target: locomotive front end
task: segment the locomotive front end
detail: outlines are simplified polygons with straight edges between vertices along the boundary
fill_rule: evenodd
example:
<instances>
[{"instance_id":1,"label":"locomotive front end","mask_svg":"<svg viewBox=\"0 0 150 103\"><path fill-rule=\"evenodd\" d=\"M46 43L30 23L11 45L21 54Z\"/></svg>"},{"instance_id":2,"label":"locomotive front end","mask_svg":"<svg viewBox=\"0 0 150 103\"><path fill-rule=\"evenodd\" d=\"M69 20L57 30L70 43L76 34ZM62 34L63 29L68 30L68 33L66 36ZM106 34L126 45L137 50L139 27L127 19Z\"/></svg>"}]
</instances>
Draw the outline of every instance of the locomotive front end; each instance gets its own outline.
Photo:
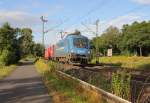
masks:
<instances>
[{"instance_id":1,"label":"locomotive front end","mask_svg":"<svg viewBox=\"0 0 150 103\"><path fill-rule=\"evenodd\" d=\"M87 38L83 36L78 36L76 37L75 37L71 40L74 42L72 42L73 44L73 48L71 50L71 57L72 55L71 60L75 62L86 63L88 62L90 53L89 46L89 42L88 38Z\"/></svg>"}]
</instances>

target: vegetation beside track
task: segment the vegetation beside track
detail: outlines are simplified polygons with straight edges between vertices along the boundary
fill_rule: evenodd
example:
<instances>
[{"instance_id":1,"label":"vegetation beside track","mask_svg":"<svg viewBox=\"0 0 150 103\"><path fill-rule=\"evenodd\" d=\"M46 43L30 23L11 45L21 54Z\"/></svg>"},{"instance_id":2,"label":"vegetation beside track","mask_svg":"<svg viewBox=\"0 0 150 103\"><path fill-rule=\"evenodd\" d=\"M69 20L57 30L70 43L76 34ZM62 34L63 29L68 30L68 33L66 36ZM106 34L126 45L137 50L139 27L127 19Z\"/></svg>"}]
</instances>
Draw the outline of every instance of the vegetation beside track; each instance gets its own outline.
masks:
<instances>
[{"instance_id":1,"label":"vegetation beside track","mask_svg":"<svg viewBox=\"0 0 150 103\"><path fill-rule=\"evenodd\" d=\"M82 69L74 69L70 70L67 70L66 73L84 81L97 87L102 89L106 91L114 94L120 97L130 101L131 94L130 90L131 86L130 85L131 81L131 77L129 73L125 73L127 72L125 71L114 73L113 72L110 76L110 73L102 71L100 72L94 72Z\"/></svg>"},{"instance_id":2,"label":"vegetation beside track","mask_svg":"<svg viewBox=\"0 0 150 103\"><path fill-rule=\"evenodd\" d=\"M61 102L66 103L94 103L94 101L98 103L97 101L100 101L96 99L96 94L92 93L92 92L91 90L91 93L83 92L82 88L80 88L78 87L78 83L74 82L75 81L70 81L62 80L62 78L60 78L56 75L54 71L55 71L57 65L56 64L52 62L48 62L48 66L46 63L45 64L43 60L39 59L35 64L36 67L38 72L42 75L44 82L48 89L51 96L52 96L54 103L63 103ZM91 94L92 94L92 98L91 99Z\"/></svg>"},{"instance_id":3,"label":"vegetation beside track","mask_svg":"<svg viewBox=\"0 0 150 103\"><path fill-rule=\"evenodd\" d=\"M113 93L118 96L120 96L120 97L125 99L131 101L131 84L130 86L131 82L131 75L130 74L125 72L126 71L123 71L119 73L113 73L111 83L111 89L112 93Z\"/></svg>"},{"instance_id":4,"label":"vegetation beside track","mask_svg":"<svg viewBox=\"0 0 150 103\"><path fill-rule=\"evenodd\" d=\"M79 86L78 83L73 81L67 80L57 75L56 70L57 69L62 68L62 65L52 62L51 61L46 63L46 61L39 59L36 63L37 71L42 75L44 82L48 89L51 96L52 96L54 103L62 103L99 103L96 101L100 101L100 103L106 103L106 99L105 101L102 97L98 97L98 95L91 90L92 91L87 91ZM126 72L126 70L115 73L113 73L110 77L110 73L106 74L106 72L102 73L96 72L98 73L92 72L87 72L81 69L79 72L73 71L67 71L65 72L73 76L91 84L101 88L105 90L123 98L127 100L131 101L132 97L135 97L131 95L136 95L136 97L136 99L141 89L140 89L135 93L131 93L134 92L130 89L136 89L131 87L134 87L131 85L131 77L130 73ZM80 70L80 69L78 69L76 70ZM108 74L108 78L107 76Z\"/></svg>"},{"instance_id":5,"label":"vegetation beside track","mask_svg":"<svg viewBox=\"0 0 150 103\"><path fill-rule=\"evenodd\" d=\"M15 69L16 65L5 66L1 65L0 68L0 79L2 79L7 76Z\"/></svg>"},{"instance_id":6,"label":"vegetation beside track","mask_svg":"<svg viewBox=\"0 0 150 103\"><path fill-rule=\"evenodd\" d=\"M99 62L103 64L108 64L121 67L123 68L134 69L142 69L146 70L150 69L150 57L134 57L120 56L114 56L112 57L101 57L99 58ZM94 60L93 58L92 63L95 63L95 59Z\"/></svg>"},{"instance_id":7,"label":"vegetation beside track","mask_svg":"<svg viewBox=\"0 0 150 103\"><path fill-rule=\"evenodd\" d=\"M82 80L93 85L95 85L95 86L100 88L108 92L111 92L111 83L108 77L104 76L104 74L96 72L89 71L81 69L70 69L72 70L67 70L64 72L72 76Z\"/></svg>"}]
</instances>

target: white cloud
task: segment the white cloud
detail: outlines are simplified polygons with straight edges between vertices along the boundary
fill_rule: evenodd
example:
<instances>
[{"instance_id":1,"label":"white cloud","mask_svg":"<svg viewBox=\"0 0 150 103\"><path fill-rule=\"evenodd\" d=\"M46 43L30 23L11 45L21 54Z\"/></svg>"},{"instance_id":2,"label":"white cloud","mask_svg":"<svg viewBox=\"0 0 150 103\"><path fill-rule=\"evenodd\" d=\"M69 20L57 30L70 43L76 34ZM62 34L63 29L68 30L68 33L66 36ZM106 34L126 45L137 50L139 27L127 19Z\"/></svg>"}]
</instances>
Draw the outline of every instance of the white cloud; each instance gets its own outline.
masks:
<instances>
[{"instance_id":1,"label":"white cloud","mask_svg":"<svg viewBox=\"0 0 150 103\"><path fill-rule=\"evenodd\" d=\"M20 27L18 28L28 27L32 29L33 30L34 40L37 42L41 42L42 34L41 36L42 32L41 34L42 30L42 27L40 17L42 15L38 14L38 15L23 11L12 11L0 10L0 26L1 26L4 24L2 23L9 22L12 27ZM53 32L49 32L50 33L47 33L45 38L47 41L46 40L47 44L49 44L51 40L51 42L56 42L56 38L58 38L58 36L53 34L57 34ZM54 27L54 23L56 25L60 24L60 22L61 21L52 19L47 21L49 22L46 25L45 29L50 29L48 28Z\"/></svg>"},{"instance_id":2,"label":"white cloud","mask_svg":"<svg viewBox=\"0 0 150 103\"><path fill-rule=\"evenodd\" d=\"M150 0L131 0L140 4L150 5Z\"/></svg>"},{"instance_id":3,"label":"white cloud","mask_svg":"<svg viewBox=\"0 0 150 103\"><path fill-rule=\"evenodd\" d=\"M142 17L138 15L134 14L127 14L129 15L120 16L109 21L104 22L102 25L103 30L104 30L110 26L113 25L111 26L115 26L121 29L124 24L130 24L134 22L135 21L142 21Z\"/></svg>"},{"instance_id":4,"label":"white cloud","mask_svg":"<svg viewBox=\"0 0 150 103\"><path fill-rule=\"evenodd\" d=\"M38 42L40 42L41 36L41 30L40 25L41 27L41 22L39 17L40 17L39 15L35 15L27 12L21 11L11 11L1 10L0 13L0 25L1 25L5 22L9 22L12 26L19 27L28 27L32 28L35 35L35 40ZM120 16L116 18L112 19L108 21L100 21L100 27L99 32L101 33L106 30L110 25L115 26L119 28L121 28L123 24L130 24L135 21L141 21L143 20L142 15L134 14L127 14L129 15ZM91 32L86 32L89 31L95 31L95 25L91 24L86 24L88 28L90 28L91 29L87 29L82 25L79 26L75 25L75 26L70 28L67 32L74 32L75 29L77 29L81 30L82 34L89 37L90 39L96 36L95 35L95 34ZM60 33L59 35L58 31L54 31L56 32L50 32L47 34L46 35L45 39L47 44L52 43L58 41L59 38L60 40ZM47 27L45 28L49 28L51 27ZM52 21L48 21L51 22L52 24ZM49 26L48 23L47 25Z\"/></svg>"},{"instance_id":5,"label":"white cloud","mask_svg":"<svg viewBox=\"0 0 150 103\"><path fill-rule=\"evenodd\" d=\"M40 23L40 21L39 16L31 15L33 14L21 11L8 11L4 10L6 11L0 11L0 25L1 25L5 22L9 22L12 26L19 27L31 27Z\"/></svg>"},{"instance_id":6,"label":"white cloud","mask_svg":"<svg viewBox=\"0 0 150 103\"><path fill-rule=\"evenodd\" d=\"M119 16L115 18L113 18L108 21L100 21L99 26L99 34L101 34L110 26L115 26L119 28L120 30L124 24L130 24L134 22L135 21L139 21L139 22L143 20L144 20L141 14L140 15L136 14L129 14L127 15ZM95 37L95 34L91 32L95 32L96 30L96 26L93 24L86 24L86 27L82 25L80 26L78 26L78 28L73 27L68 30L69 31L73 32L76 28L77 29L81 30L82 34L86 36L91 39L91 38Z\"/></svg>"}]
</instances>

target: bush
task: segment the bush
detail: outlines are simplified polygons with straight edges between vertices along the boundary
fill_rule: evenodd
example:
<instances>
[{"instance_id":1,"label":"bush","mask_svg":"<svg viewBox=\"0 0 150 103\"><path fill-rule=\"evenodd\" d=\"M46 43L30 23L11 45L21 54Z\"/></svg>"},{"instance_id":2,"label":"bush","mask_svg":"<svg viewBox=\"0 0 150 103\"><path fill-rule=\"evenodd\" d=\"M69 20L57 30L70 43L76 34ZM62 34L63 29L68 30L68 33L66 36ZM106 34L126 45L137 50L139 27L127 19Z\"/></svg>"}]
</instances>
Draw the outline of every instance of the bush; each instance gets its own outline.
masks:
<instances>
[{"instance_id":1,"label":"bush","mask_svg":"<svg viewBox=\"0 0 150 103\"><path fill-rule=\"evenodd\" d=\"M131 97L129 96L131 96L130 87L131 76L124 71L123 72L117 73L113 73L112 78L112 85L111 83L112 87L112 92L116 95L128 100L130 100Z\"/></svg>"},{"instance_id":2,"label":"bush","mask_svg":"<svg viewBox=\"0 0 150 103\"><path fill-rule=\"evenodd\" d=\"M9 66L0 66L0 79L2 79L8 75L15 69L16 65L11 65Z\"/></svg>"},{"instance_id":3,"label":"bush","mask_svg":"<svg viewBox=\"0 0 150 103\"><path fill-rule=\"evenodd\" d=\"M127 50L125 50L121 52L121 55L126 56L134 56L135 54Z\"/></svg>"},{"instance_id":4,"label":"bush","mask_svg":"<svg viewBox=\"0 0 150 103\"><path fill-rule=\"evenodd\" d=\"M8 65L14 63L15 63L19 60L18 59L15 52L13 51L11 51L4 49L1 54L0 57L0 64L3 65Z\"/></svg>"}]
</instances>

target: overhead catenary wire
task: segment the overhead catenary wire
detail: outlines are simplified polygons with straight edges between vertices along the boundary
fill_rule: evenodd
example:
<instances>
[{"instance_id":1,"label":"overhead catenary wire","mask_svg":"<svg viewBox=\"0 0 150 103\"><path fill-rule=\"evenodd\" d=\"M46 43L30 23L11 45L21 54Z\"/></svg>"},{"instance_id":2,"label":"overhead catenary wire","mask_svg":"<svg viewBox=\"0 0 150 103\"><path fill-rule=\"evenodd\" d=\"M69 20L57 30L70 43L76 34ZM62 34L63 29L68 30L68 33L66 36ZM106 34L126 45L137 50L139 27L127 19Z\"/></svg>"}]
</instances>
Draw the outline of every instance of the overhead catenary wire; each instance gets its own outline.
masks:
<instances>
[{"instance_id":1,"label":"overhead catenary wire","mask_svg":"<svg viewBox=\"0 0 150 103\"><path fill-rule=\"evenodd\" d=\"M138 6L130 10L125 12L124 14L128 14L134 12L135 10L139 10L140 9L141 11L141 8L145 8L147 6L142 7L144 6ZM92 29L85 24L83 25L83 23L81 23L84 27L91 31L92 32L94 32ZM117 18L118 16L117 17L115 16L110 19L113 20ZM105 25L105 24L104 23L104 25ZM103 26L103 25L102 24L102 26Z\"/></svg>"},{"instance_id":2,"label":"overhead catenary wire","mask_svg":"<svg viewBox=\"0 0 150 103\"><path fill-rule=\"evenodd\" d=\"M81 16L75 20L75 21L71 23L71 26L70 24L68 28L68 26L64 29L62 30L66 31L73 27L75 25L80 23L80 25L82 25L86 28L90 28L87 26L84 25L86 24L83 24L81 20L85 19L86 18L92 14L96 11L107 5L107 4L111 2L109 1L110 2L107 1L106 3L106 0L104 0L98 3L95 4L97 4L93 9L89 10L86 14ZM57 25L47 30L46 32L51 31L59 27L60 27L65 24L71 20L71 18L69 19L64 21L64 22ZM129 13L134 11L137 10L138 10L142 8L141 6L137 6L137 7L130 10L125 13ZM95 32L91 30L93 29L88 29L88 31L93 33ZM117 17L112 17L112 19L115 19Z\"/></svg>"},{"instance_id":3,"label":"overhead catenary wire","mask_svg":"<svg viewBox=\"0 0 150 103\"><path fill-rule=\"evenodd\" d=\"M99 9L105 6L105 5L108 4L108 2L106 2L106 0L103 0L99 2L98 5L95 6L93 9L90 10L85 15L83 15L81 17L77 18L77 20L73 22L72 25L69 26L69 28L72 27L73 25L80 23L80 22L77 22L77 21L83 20L84 18L90 15ZM45 31L44 33L50 32L49 31L51 31L61 26L64 24L70 21L71 19L66 20L65 22L61 23ZM66 29L64 29L65 31ZM76 22L74 23L74 22ZM110 2L109 2L110 3ZM97 3L96 4L97 4ZM68 28L68 27L67 28ZM60 32L60 31L59 32Z\"/></svg>"},{"instance_id":4,"label":"overhead catenary wire","mask_svg":"<svg viewBox=\"0 0 150 103\"><path fill-rule=\"evenodd\" d=\"M101 2L97 4L94 8L90 10L84 15L76 19L75 21L70 24L72 25L69 25L69 29L70 28L75 25L80 23L81 21L82 20L94 13L96 11L102 8L108 4L109 3L111 3L109 2L113 0L111 0L108 2L105 1L107 0L102 0Z\"/></svg>"},{"instance_id":5,"label":"overhead catenary wire","mask_svg":"<svg viewBox=\"0 0 150 103\"><path fill-rule=\"evenodd\" d=\"M68 25L70 26L65 29L64 30L68 29L75 25L80 23L80 20L82 20L87 17L94 13L96 11L107 5L107 4L111 2L109 1L110 2L107 1L106 3L106 0L102 0L101 2L95 4L99 4L97 5L93 8L94 9L89 10L86 14L78 18L77 17L77 21L76 19L73 23L70 23L73 25ZM72 19L67 19L69 20L65 20L64 22L57 25L47 30L46 29L46 33L55 29L56 28L57 28L63 25L64 24L65 24L71 20ZM135 11L136 10L141 8L141 6L139 6L135 8L126 12L126 13ZM115 18L117 17L112 17L112 19ZM146 7L145 5L144 7ZM113 0L111 0L111 1L112 1Z\"/></svg>"},{"instance_id":6,"label":"overhead catenary wire","mask_svg":"<svg viewBox=\"0 0 150 103\"><path fill-rule=\"evenodd\" d=\"M45 33L49 33L48 32L53 30L61 26L66 23L66 22L70 20L69 18L68 20L66 20L59 24L46 30Z\"/></svg>"},{"instance_id":7,"label":"overhead catenary wire","mask_svg":"<svg viewBox=\"0 0 150 103\"><path fill-rule=\"evenodd\" d=\"M96 32L95 32L85 24L83 23L81 23L86 29L94 34L96 34Z\"/></svg>"}]
</instances>

